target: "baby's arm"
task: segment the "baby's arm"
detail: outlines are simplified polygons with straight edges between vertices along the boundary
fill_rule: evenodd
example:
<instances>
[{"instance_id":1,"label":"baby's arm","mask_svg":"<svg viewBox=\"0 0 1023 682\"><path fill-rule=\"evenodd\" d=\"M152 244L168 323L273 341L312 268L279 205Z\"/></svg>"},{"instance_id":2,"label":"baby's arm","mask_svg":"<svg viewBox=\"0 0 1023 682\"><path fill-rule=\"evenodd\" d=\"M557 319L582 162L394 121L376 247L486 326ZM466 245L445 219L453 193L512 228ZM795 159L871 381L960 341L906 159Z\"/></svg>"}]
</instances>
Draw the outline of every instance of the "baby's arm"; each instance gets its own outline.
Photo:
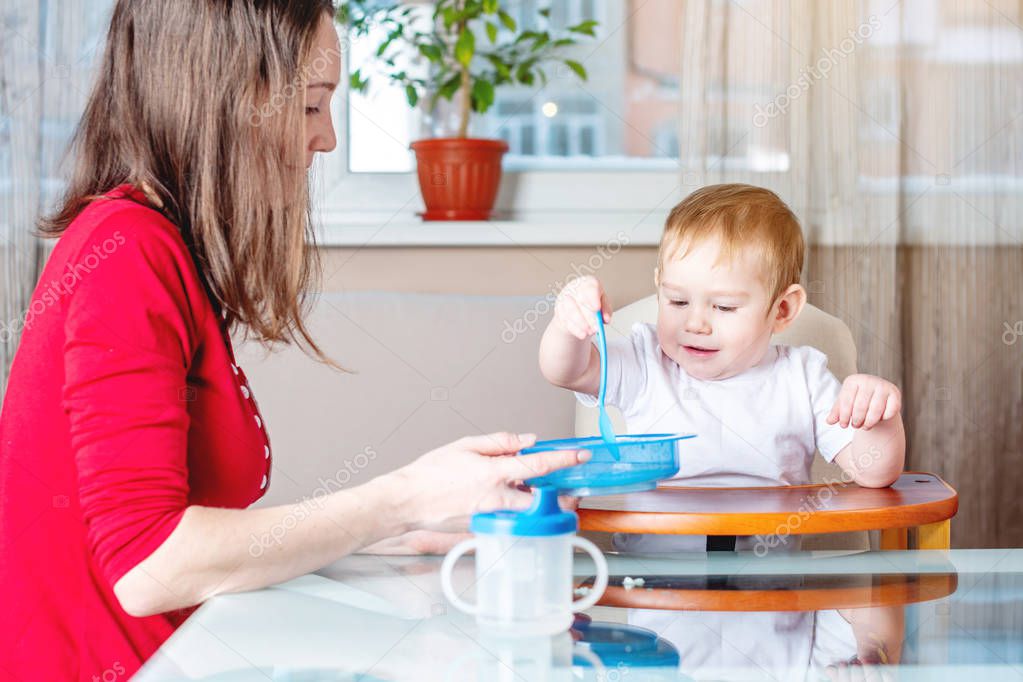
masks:
<instances>
[{"instance_id":1,"label":"baby's arm","mask_svg":"<svg viewBox=\"0 0 1023 682\"><path fill-rule=\"evenodd\" d=\"M872 665L894 665L900 663L905 629L905 611L903 606L888 606L840 609L841 616L852 625L857 645L857 660L863 664Z\"/></svg>"},{"instance_id":2,"label":"baby's arm","mask_svg":"<svg viewBox=\"0 0 1023 682\"><path fill-rule=\"evenodd\" d=\"M552 384L575 391L596 396L599 389L600 377L600 366L599 353L589 340L596 331L596 311L602 310L605 322L610 322L611 310L600 283L593 277L587 276L575 280L565 287L557 298L554 315L541 340L539 358L541 373Z\"/></svg>"},{"instance_id":3,"label":"baby's arm","mask_svg":"<svg viewBox=\"0 0 1023 682\"><path fill-rule=\"evenodd\" d=\"M839 423L844 428L851 426L856 430L852 442L837 454L834 461L859 485L866 487L886 487L895 482L903 470L905 459L905 435L901 414L901 395L897 387L881 378L857 373L847 378L827 420L829 424Z\"/></svg>"}]
</instances>

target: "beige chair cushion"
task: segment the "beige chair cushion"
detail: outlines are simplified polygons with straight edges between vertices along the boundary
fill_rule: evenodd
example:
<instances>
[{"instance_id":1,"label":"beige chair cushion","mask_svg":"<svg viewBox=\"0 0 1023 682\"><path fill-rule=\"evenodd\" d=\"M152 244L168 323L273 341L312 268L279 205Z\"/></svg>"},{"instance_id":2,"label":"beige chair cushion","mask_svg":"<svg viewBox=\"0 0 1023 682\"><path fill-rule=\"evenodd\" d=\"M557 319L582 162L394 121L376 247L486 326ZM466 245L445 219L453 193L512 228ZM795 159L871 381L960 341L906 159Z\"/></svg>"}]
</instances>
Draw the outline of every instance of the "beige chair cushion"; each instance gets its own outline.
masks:
<instances>
[{"instance_id":1,"label":"beige chair cushion","mask_svg":"<svg viewBox=\"0 0 1023 682\"><path fill-rule=\"evenodd\" d=\"M842 321L811 305L807 304L788 329L772 338L772 343L799 346L812 346L827 355L829 367L840 381L856 371L856 349L850 330ZM606 327L608 339L628 336L635 323L655 323L657 318L657 300L654 294L624 307L614 313L612 323ZM867 533L839 533L823 535L805 536L803 545L804 549L863 549L868 547ZM586 407L575 401L575 431L578 436L597 435L599 431L596 408ZM811 473L813 482L840 481L842 472L838 466L828 462L817 452ZM624 418L616 408L609 407L608 412L617 432L626 432Z\"/></svg>"}]
</instances>

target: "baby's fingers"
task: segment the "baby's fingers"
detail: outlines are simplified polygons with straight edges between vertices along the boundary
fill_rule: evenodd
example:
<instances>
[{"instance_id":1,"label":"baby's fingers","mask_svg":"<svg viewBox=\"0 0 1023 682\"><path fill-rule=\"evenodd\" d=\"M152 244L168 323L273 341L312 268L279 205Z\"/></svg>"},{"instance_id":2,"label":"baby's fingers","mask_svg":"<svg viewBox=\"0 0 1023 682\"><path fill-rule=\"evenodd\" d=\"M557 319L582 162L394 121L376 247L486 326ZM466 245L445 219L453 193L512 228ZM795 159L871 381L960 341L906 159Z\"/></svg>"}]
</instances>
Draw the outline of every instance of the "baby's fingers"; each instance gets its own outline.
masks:
<instances>
[{"instance_id":1,"label":"baby's fingers","mask_svg":"<svg viewBox=\"0 0 1023 682\"><path fill-rule=\"evenodd\" d=\"M872 388L861 386L857 391L856 397L852 408L850 420L849 424L855 428L862 427L873 397L874 391Z\"/></svg>"},{"instance_id":2,"label":"baby's fingers","mask_svg":"<svg viewBox=\"0 0 1023 682\"><path fill-rule=\"evenodd\" d=\"M884 391L878 391L874 393L862 425L863 430L868 430L881 421L886 410L887 396Z\"/></svg>"},{"instance_id":3,"label":"baby's fingers","mask_svg":"<svg viewBox=\"0 0 1023 682\"><path fill-rule=\"evenodd\" d=\"M584 316L583 311L579 308L574 306L565 314L566 324L574 336L582 340L589 338L595 331L593 322L588 319L588 316Z\"/></svg>"},{"instance_id":4,"label":"baby's fingers","mask_svg":"<svg viewBox=\"0 0 1023 682\"><path fill-rule=\"evenodd\" d=\"M857 384L849 383L844 385L836 402L838 422L842 428L847 428L849 425L858 390Z\"/></svg>"},{"instance_id":5,"label":"baby's fingers","mask_svg":"<svg viewBox=\"0 0 1023 682\"><path fill-rule=\"evenodd\" d=\"M585 341L594 331L595 322L590 319L590 314L585 312L574 297L570 293L557 307L557 314L565 328L575 337Z\"/></svg>"},{"instance_id":6,"label":"baby's fingers","mask_svg":"<svg viewBox=\"0 0 1023 682\"><path fill-rule=\"evenodd\" d=\"M600 308L603 312L603 320L606 324L611 322L612 310L610 303L605 292L601 291L600 296Z\"/></svg>"},{"instance_id":7,"label":"baby's fingers","mask_svg":"<svg viewBox=\"0 0 1023 682\"><path fill-rule=\"evenodd\" d=\"M891 419L899 413L901 409L901 395L896 391L889 394L883 414L882 419L887 420Z\"/></svg>"},{"instance_id":8,"label":"baby's fingers","mask_svg":"<svg viewBox=\"0 0 1023 682\"><path fill-rule=\"evenodd\" d=\"M602 308L603 291L601 286L595 278L591 277L585 277L574 281L567 286L564 291L569 295L580 309L582 313L587 313L591 316Z\"/></svg>"}]
</instances>

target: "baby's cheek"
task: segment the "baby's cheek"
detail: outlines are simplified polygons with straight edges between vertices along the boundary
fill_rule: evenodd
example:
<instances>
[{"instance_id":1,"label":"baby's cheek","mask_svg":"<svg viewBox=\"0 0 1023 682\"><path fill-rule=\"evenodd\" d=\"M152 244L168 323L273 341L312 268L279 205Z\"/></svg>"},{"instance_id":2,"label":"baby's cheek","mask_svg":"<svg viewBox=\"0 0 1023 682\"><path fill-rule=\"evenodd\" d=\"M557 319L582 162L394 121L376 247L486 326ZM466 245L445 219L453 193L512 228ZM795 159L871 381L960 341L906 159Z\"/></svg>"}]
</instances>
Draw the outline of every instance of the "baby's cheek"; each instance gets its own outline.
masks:
<instances>
[{"instance_id":1,"label":"baby's cheek","mask_svg":"<svg viewBox=\"0 0 1023 682\"><path fill-rule=\"evenodd\" d=\"M678 325L662 317L658 319L657 334L658 342L662 349L670 357L675 358L677 353L679 343L679 329Z\"/></svg>"}]
</instances>

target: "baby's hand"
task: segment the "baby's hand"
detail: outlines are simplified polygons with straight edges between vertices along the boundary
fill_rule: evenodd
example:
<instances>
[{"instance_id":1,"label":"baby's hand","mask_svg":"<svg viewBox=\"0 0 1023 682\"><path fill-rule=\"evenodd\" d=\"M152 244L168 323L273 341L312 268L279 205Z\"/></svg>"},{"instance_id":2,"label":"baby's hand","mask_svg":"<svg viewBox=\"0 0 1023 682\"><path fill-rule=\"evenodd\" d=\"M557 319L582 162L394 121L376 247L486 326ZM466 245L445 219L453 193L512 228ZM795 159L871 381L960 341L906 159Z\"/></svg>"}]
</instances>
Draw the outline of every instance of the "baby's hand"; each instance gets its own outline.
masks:
<instances>
[{"instance_id":1,"label":"baby's hand","mask_svg":"<svg viewBox=\"0 0 1023 682\"><path fill-rule=\"evenodd\" d=\"M899 414L901 407L901 393L895 385L879 377L863 374L850 375L844 382L840 394L827 418L827 424L840 423L843 428L850 426L869 430L881 421L888 420Z\"/></svg>"},{"instance_id":2,"label":"baby's hand","mask_svg":"<svg viewBox=\"0 0 1023 682\"><path fill-rule=\"evenodd\" d=\"M596 333L595 311L602 310L605 323L609 323L611 319L611 307L600 283L594 276L585 276L576 279L566 285L558 296L555 305L554 318L564 330L580 340L584 340Z\"/></svg>"}]
</instances>

